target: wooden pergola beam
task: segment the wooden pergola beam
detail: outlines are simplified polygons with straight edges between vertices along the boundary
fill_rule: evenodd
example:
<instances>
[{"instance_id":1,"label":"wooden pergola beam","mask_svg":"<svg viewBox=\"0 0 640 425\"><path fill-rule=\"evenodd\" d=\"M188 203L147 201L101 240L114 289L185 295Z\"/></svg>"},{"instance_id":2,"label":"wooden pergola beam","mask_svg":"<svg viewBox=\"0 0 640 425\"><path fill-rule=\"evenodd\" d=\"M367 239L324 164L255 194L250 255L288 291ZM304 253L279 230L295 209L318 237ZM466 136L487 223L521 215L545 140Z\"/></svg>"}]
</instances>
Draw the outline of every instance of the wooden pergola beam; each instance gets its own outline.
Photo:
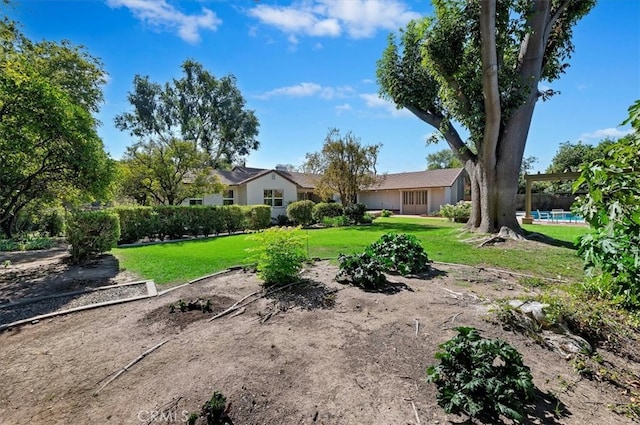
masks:
<instances>
[{"instance_id":1,"label":"wooden pergola beam","mask_svg":"<svg viewBox=\"0 0 640 425\"><path fill-rule=\"evenodd\" d=\"M523 219L523 224L531 224L533 221L533 217L531 214L532 205L531 198L531 184L535 181L547 181L570 180L576 180L582 174L578 172L564 172L566 173L526 174L524 176L526 185L525 206L525 216Z\"/></svg>"}]
</instances>

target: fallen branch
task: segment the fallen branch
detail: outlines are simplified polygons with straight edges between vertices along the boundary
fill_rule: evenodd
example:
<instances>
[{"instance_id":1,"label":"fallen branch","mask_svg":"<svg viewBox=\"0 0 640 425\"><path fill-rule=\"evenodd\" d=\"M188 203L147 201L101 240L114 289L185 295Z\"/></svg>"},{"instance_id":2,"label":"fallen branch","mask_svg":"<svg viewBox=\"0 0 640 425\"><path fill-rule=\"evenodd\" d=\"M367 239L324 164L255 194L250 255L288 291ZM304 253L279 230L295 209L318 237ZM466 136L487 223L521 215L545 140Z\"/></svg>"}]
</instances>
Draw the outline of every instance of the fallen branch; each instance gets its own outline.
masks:
<instances>
[{"instance_id":1,"label":"fallen branch","mask_svg":"<svg viewBox=\"0 0 640 425\"><path fill-rule=\"evenodd\" d=\"M162 418L164 417L163 413L167 412L172 411L177 405L182 398L180 395L178 398L167 403L160 408L156 409L149 420L146 425L150 425L154 422L158 420L159 417Z\"/></svg>"},{"instance_id":2,"label":"fallen branch","mask_svg":"<svg viewBox=\"0 0 640 425\"><path fill-rule=\"evenodd\" d=\"M219 318L235 310L248 306L248 305L276 292L286 289L300 282L292 282L292 283L282 286L275 288L264 293L258 297L242 304L241 303L252 296L257 295L259 291L253 293L246 296L240 300L224 311L209 319L208 320L209 322Z\"/></svg>"},{"instance_id":3,"label":"fallen branch","mask_svg":"<svg viewBox=\"0 0 640 425\"><path fill-rule=\"evenodd\" d=\"M110 379L92 395L97 396L99 392L103 390L104 388L123 374L130 368L134 365L140 361L149 354L156 350L169 341L169 339L167 339L153 347L144 352L135 359L120 370Z\"/></svg>"},{"instance_id":4,"label":"fallen branch","mask_svg":"<svg viewBox=\"0 0 640 425\"><path fill-rule=\"evenodd\" d=\"M418 319L414 319L415 321L415 335L417 338L419 331L419 323Z\"/></svg>"},{"instance_id":5,"label":"fallen branch","mask_svg":"<svg viewBox=\"0 0 640 425\"><path fill-rule=\"evenodd\" d=\"M245 313L246 309L244 307L236 311L228 317L230 318L241 315L241 314Z\"/></svg>"},{"instance_id":6,"label":"fallen branch","mask_svg":"<svg viewBox=\"0 0 640 425\"><path fill-rule=\"evenodd\" d=\"M209 319L208 320L209 322L221 317L239 308L238 305L244 301L252 296L256 295L261 291L256 291L244 297L222 312L216 315Z\"/></svg>"},{"instance_id":7,"label":"fallen branch","mask_svg":"<svg viewBox=\"0 0 640 425\"><path fill-rule=\"evenodd\" d=\"M487 271L489 272L506 274L514 276L533 278L550 281L562 283L569 283L569 281L562 279L552 278L516 272L508 270L499 269L474 266L465 264L460 264L444 262L434 261L433 264L438 264L450 266L472 268L481 271Z\"/></svg>"},{"instance_id":8,"label":"fallen branch","mask_svg":"<svg viewBox=\"0 0 640 425\"><path fill-rule=\"evenodd\" d=\"M411 401L411 403L416 419L418 425L420 425L420 419L415 405L413 401Z\"/></svg>"}]
</instances>

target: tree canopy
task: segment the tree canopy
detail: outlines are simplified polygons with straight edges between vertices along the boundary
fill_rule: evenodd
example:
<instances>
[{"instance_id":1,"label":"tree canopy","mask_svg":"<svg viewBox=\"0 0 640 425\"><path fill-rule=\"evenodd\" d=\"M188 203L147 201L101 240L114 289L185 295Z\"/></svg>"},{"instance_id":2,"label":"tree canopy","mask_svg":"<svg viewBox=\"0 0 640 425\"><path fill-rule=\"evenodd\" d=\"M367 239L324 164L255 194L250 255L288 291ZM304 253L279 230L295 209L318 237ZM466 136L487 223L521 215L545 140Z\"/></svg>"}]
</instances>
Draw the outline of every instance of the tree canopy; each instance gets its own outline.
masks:
<instances>
[{"instance_id":1,"label":"tree canopy","mask_svg":"<svg viewBox=\"0 0 640 425\"><path fill-rule=\"evenodd\" d=\"M394 34L390 35L388 46L378 63L377 76L381 96L407 109L426 123L436 128L459 158L464 162L471 181L472 212L469 223L470 227L485 232L497 231L503 225L518 230L515 212L515 200L518 178L534 107L538 99L546 99L555 92L538 90L539 81L555 81L565 70L574 47L571 41L574 25L593 8L596 0L488 0L484 1L434 0L434 16L410 22L402 32L398 43ZM469 132L469 140L463 140L453 123L461 124Z\"/></svg>"},{"instance_id":2,"label":"tree canopy","mask_svg":"<svg viewBox=\"0 0 640 425\"><path fill-rule=\"evenodd\" d=\"M103 99L101 87L105 82L106 74L100 61L81 47L73 46L68 40L58 43L46 41L34 43L21 33L14 22L4 19L0 24L0 158L2 169L0 175L0 224L6 234L11 235L17 214L32 201L81 196L86 199L106 196L114 171L113 162L106 153L96 130L97 122L92 113L97 112Z\"/></svg>"},{"instance_id":3,"label":"tree canopy","mask_svg":"<svg viewBox=\"0 0 640 425\"><path fill-rule=\"evenodd\" d=\"M426 158L427 162L427 169L430 170L452 168L462 168L464 164L452 150L448 149L444 149L437 152L430 154L428 154Z\"/></svg>"},{"instance_id":4,"label":"tree canopy","mask_svg":"<svg viewBox=\"0 0 640 425\"><path fill-rule=\"evenodd\" d=\"M358 138L348 131L343 137L338 129L331 129L326 137L321 152L307 153L305 162L302 168L305 172L318 175L315 190L321 197L328 198L337 193L340 197L342 204L346 205L356 203L358 192L373 185L378 182L379 178L376 174L376 164L381 144L363 146Z\"/></svg>"},{"instance_id":5,"label":"tree canopy","mask_svg":"<svg viewBox=\"0 0 640 425\"><path fill-rule=\"evenodd\" d=\"M134 200L141 205L145 205L149 203L175 205L182 203L187 198L201 197L210 193L220 193L224 187L207 164L208 155L197 148L193 143L171 139L161 143L150 142L136 144L128 148L124 158L120 163L121 178L120 195Z\"/></svg>"},{"instance_id":6,"label":"tree canopy","mask_svg":"<svg viewBox=\"0 0 640 425\"><path fill-rule=\"evenodd\" d=\"M150 81L149 77L136 75L133 82L133 91L129 93L128 99L133 107L132 111L120 114L115 119L116 127L123 131L127 131L141 143L151 141L166 144L175 139L193 143L209 155L208 161L211 166L219 168L227 167L259 147L257 138L259 123L253 111L246 109L244 99L236 85L236 78L232 74L218 79L203 68L201 64L187 59L182 65L183 77L163 85Z\"/></svg>"}]
</instances>

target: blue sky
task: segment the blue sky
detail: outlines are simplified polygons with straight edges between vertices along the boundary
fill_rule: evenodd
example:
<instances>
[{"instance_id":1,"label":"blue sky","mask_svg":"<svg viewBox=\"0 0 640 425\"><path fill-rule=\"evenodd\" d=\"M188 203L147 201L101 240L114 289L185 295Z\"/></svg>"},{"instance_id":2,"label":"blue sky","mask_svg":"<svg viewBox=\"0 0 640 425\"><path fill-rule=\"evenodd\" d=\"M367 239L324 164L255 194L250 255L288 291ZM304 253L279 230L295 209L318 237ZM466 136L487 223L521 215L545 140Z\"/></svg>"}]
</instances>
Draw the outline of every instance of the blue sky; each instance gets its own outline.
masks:
<instances>
[{"instance_id":1,"label":"blue sky","mask_svg":"<svg viewBox=\"0 0 640 425\"><path fill-rule=\"evenodd\" d=\"M10 7L2 6L6 14L22 24L22 30L33 40L67 40L85 46L91 54L101 59L110 78L104 90L106 102L98 116L102 123L99 132L111 157L119 159L133 139L114 128L113 117L131 108L126 99L135 75L147 75L155 82L164 83L180 76L180 65L186 59L196 60L217 77L233 73L250 109L254 110L260 122L260 149L247 158L248 166L272 168L279 163L301 165L306 153L320 150L328 129L335 127L344 132L351 131L365 144L382 143L377 170L383 172L417 171L426 168L426 155L447 147L444 143L426 146L425 140L434 130L406 111L400 110L378 98L375 77L376 63L386 45L387 36L411 19L430 14L430 1L374 0L306 0L298 2L263 0L197 0L184 1L156 0L14 0ZM627 117L627 108L640 97L640 0L600 0L592 12L579 23L574 32L575 51L566 75L549 86L562 93L537 105L525 153L540 158L535 170L545 170L560 144L565 141L595 143L607 136L620 137L629 129L619 125Z\"/></svg>"}]
</instances>

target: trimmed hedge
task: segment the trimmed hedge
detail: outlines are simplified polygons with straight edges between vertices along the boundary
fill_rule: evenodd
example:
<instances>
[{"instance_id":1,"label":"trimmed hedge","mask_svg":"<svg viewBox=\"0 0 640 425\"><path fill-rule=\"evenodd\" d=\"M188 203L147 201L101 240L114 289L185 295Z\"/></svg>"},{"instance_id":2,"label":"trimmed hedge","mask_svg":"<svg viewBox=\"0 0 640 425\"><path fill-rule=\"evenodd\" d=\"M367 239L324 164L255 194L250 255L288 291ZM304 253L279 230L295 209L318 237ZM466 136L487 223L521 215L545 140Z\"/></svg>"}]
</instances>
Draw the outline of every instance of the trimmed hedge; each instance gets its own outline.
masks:
<instances>
[{"instance_id":1,"label":"trimmed hedge","mask_svg":"<svg viewBox=\"0 0 640 425\"><path fill-rule=\"evenodd\" d=\"M338 203L319 203L314 206L312 212L313 220L316 222L322 223L325 217L330 217L328 218L337 217L344 215L344 209L342 205Z\"/></svg>"},{"instance_id":2,"label":"trimmed hedge","mask_svg":"<svg viewBox=\"0 0 640 425\"><path fill-rule=\"evenodd\" d=\"M120 236L120 225L118 215L112 212L104 211L75 212L67 224L67 240L70 245L69 249L74 263L79 263L86 260L108 251L115 247Z\"/></svg>"},{"instance_id":3,"label":"trimmed hedge","mask_svg":"<svg viewBox=\"0 0 640 425\"><path fill-rule=\"evenodd\" d=\"M187 235L193 237L215 235L225 232L232 233L248 229L253 230L263 229L269 226L271 221L271 208L266 205L240 206L236 205L224 206L171 206L161 205L152 207L116 207L111 210L119 216L122 233L119 243L123 244L132 243L145 239L151 240L178 239Z\"/></svg>"},{"instance_id":4,"label":"trimmed hedge","mask_svg":"<svg viewBox=\"0 0 640 425\"><path fill-rule=\"evenodd\" d=\"M313 209L315 205L314 201L308 200L303 200L290 203L287 207L287 217L297 225L307 226L313 223Z\"/></svg>"}]
</instances>

